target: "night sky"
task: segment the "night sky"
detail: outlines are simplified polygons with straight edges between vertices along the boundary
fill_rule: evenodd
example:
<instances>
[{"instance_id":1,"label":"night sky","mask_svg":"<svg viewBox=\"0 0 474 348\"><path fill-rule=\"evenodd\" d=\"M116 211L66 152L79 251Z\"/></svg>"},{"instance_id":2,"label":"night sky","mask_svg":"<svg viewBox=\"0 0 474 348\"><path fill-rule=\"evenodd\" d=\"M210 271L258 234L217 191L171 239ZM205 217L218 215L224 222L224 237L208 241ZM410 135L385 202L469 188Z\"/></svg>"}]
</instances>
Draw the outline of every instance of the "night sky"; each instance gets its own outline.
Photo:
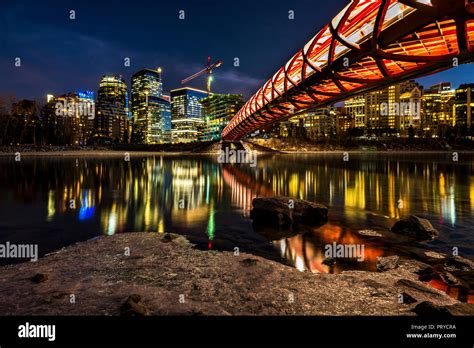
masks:
<instances>
[{"instance_id":1,"label":"night sky","mask_svg":"<svg viewBox=\"0 0 474 348\"><path fill-rule=\"evenodd\" d=\"M17 98L42 99L47 93L60 94L78 90L97 90L100 77L105 74L123 74L130 87L130 76L139 69L162 67L165 92L180 87L180 80L203 68L209 55L224 61L224 65L215 72L214 93L241 93L247 98L257 90L283 64L347 4L347 0L293 0L281 1L259 0L231 0L117 1L42 1L0 0L0 95L13 95ZM460 83L474 82L474 65L470 64L446 72L420 79L426 87L441 81L451 81L456 88ZM205 77L193 81L189 86L205 89ZM22 66L18 69L14 65L15 56L22 58ZM76 20L69 20L69 10L76 10ZM288 20L288 10L295 10L295 20ZM131 57L131 67L124 67L124 57ZM233 67L234 56L240 58L240 68ZM185 11L185 20L178 19L180 9Z\"/></svg>"}]
</instances>

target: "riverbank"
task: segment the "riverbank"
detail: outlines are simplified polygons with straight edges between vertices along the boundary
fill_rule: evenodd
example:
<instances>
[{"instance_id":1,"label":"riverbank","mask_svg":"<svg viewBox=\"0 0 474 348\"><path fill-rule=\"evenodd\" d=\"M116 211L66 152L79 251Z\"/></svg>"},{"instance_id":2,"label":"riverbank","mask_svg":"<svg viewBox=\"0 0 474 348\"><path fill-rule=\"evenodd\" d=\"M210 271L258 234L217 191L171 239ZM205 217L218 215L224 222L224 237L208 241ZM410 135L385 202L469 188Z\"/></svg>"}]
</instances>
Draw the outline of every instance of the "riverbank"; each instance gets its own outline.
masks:
<instances>
[{"instance_id":1,"label":"riverbank","mask_svg":"<svg viewBox=\"0 0 474 348\"><path fill-rule=\"evenodd\" d=\"M214 153L208 152L210 153L177 152L169 152L147 151L127 151L105 150L85 150L83 151L68 150L64 151L37 152L20 152L21 157L97 157L119 157L123 158L127 154L131 157L161 156L174 156L197 155L210 155ZM8 152L0 152L0 157L15 157L16 152L6 153Z\"/></svg>"},{"instance_id":2,"label":"riverbank","mask_svg":"<svg viewBox=\"0 0 474 348\"><path fill-rule=\"evenodd\" d=\"M175 156L218 156L220 152L216 151L188 152L190 151L172 152L150 151L128 151L106 150L66 150L64 151L50 151L46 152L34 151L19 152L22 157L111 157L119 157L123 158L126 154L131 157L164 156L174 157ZM251 151L256 151L261 155L283 154L290 155L333 155L354 154L381 154L392 155L403 154L408 155L425 154L429 155L440 154L453 154L453 150L442 150L437 151L431 150L391 151L373 150L316 150L312 151L286 150L279 151L273 150L265 151L261 149L256 150L250 146ZM15 157L18 151L13 152L0 152L0 157ZM474 150L461 150L456 152L459 154L474 154Z\"/></svg>"},{"instance_id":3,"label":"riverbank","mask_svg":"<svg viewBox=\"0 0 474 348\"><path fill-rule=\"evenodd\" d=\"M410 152L414 153L421 152L474 152L474 142L467 140L460 141L456 143L449 143L435 139L426 139L416 138L412 139L404 138L391 138L375 140L364 139L358 140L349 138L340 140L336 139L316 140L306 140L290 138L279 139L277 138L264 139L254 138L247 143L263 148L267 148L273 151L277 151L287 153L311 153L334 152L382 152L386 153L395 152Z\"/></svg>"},{"instance_id":4,"label":"riverbank","mask_svg":"<svg viewBox=\"0 0 474 348\"><path fill-rule=\"evenodd\" d=\"M123 304L131 294L134 301L139 298L139 305L133 307L143 314L154 315L416 315L413 311L416 305L423 310L426 306L419 304L427 300L435 306L447 306L452 314L472 314L472 305L463 304L443 293L419 281L416 272L427 266L414 260L401 260L400 265L385 272L350 271L335 275L301 272L291 267L253 255L242 253L236 255L232 252L204 251L194 248L184 237L151 233L128 233L95 239L68 247L46 256L33 263L29 262L0 268L0 312L4 315L120 315L124 310ZM399 303L401 293L406 303Z\"/></svg>"},{"instance_id":5,"label":"riverbank","mask_svg":"<svg viewBox=\"0 0 474 348\"><path fill-rule=\"evenodd\" d=\"M454 144L449 144L444 141L421 139L394 138L385 140L355 140L347 139L343 141L333 140L319 141L313 141L297 139L262 139L255 138L242 141L244 148L249 151L254 151L261 154L274 154L278 153L295 154L328 154L355 153L452 153L453 151L461 153L474 153L474 142L466 141ZM189 154L216 155L223 149L222 141L218 142L202 142L175 144L134 145L122 144L103 146L49 146L35 147L31 145L6 146L0 147L0 156L8 156L17 153L28 156L81 156L88 155L111 156L123 156L125 152L135 156L160 155L166 155L173 156Z\"/></svg>"},{"instance_id":6,"label":"riverbank","mask_svg":"<svg viewBox=\"0 0 474 348\"><path fill-rule=\"evenodd\" d=\"M217 151L216 145L219 146L216 142L196 142L194 143L172 144L135 145L129 144L78 146L55 146L51 145L45 146L23 145L0 146L0 155L11 155L18 152L24 155L68 155L74 156L96 154L100 155L109 154L118 154L122 156L124 153L152 155L155 154L179 155L185 153L211 153Z\"/></svg>"}]
</instances>

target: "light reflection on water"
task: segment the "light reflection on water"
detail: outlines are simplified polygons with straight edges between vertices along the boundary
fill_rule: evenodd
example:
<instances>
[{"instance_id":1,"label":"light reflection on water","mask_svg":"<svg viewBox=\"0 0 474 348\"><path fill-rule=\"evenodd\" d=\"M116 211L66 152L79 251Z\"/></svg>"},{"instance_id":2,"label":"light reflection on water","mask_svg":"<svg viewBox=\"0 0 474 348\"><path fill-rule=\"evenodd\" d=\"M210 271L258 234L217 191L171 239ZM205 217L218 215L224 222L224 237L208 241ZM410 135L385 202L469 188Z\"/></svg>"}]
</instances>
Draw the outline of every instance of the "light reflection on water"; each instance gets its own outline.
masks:
<instances>
[{"instance_id":1,"label":"light reflection on water","mask_svg":"<svg viewBox=\"0 0 474 348\"><path fill-rule=\"evenodd\" d=\"M375 271L377 257L385 255L385 252L379 247L369 245L355 234L348 232L345 228L329 223L317 229L312 233L299 234L295 236L274 242L280 250L282 256L291 261L296 268L301 271L310 271L314 273L338 273L348 268L353 269L361 269ZM337 244L364 245L364 263L360 262L355 259L351 261L346 259L346 264L342 264L338 261L333 265L327 265L322 262L325 260L325 249L320 246L330 245L337 240ZM351 266L347 267L348 261Z\"/></svg>"},{"instance_id":2,"label":"light reflection on water","mask_svg":"<svg viewBox=\"0 0 474 348\"><path fill-rule=\"evenodd\" d=\"M193 242L204 248L231 250L236 246L243 250L273 258L281 256L298 269L316 272L339 272L345 269L365 269L374 270L377 256L388 255L391 251L378 245L366 244L366 259L364 263L346 263L329 266L323 265L324 245L337 241L341 243L364 243L355 232L364 229L387 230L401 217L416 213L428 218L441 233L439 239L428 244L432 248L446 252L456 245L462 255L473 257L474 189L473 155L462 155L459 163L450 162L451 155L352 155L349 162L342 162L342 155L281 155L259 156L256 169L245 165L219 165L214 157L198 156L172 157L160 156L132 157L130 162L125 162L122 157L36 158L25 158L18 164L11 158L0 158L1 195L0 206L0 240L37 241L43 254L68 244L101 234L112 235L116 233L142 231L162 233L174 232L188 235ZM309 233L271 242L252 229L249 215L253 197L281 195L320 202L330 206L330 223Z\"/></svg>"}]
</instances>

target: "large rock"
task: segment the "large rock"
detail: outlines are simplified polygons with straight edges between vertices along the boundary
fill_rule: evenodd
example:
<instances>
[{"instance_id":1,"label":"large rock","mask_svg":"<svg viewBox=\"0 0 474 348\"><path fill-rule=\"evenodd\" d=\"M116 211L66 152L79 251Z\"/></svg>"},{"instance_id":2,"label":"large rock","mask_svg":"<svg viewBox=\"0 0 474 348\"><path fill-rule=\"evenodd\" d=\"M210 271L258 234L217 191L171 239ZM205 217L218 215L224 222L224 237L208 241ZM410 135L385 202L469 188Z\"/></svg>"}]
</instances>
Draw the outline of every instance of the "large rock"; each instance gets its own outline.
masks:
<instances>
[{"instance_id":1,"label":"large rock","mask_svg":"<svg viewBox=\"0 0 474 348\"><path fill-rule=\"evenodd\" d=\"M423 268L416 272L419 276L419 280L423 282L428 282L432 280L436 275L436 273L434 269L430 266Z\"/></svg>"},{"instance_id":2,"label":"large rock","mask_svg":"<svg viewBox=\"0 0 474 348\"><path fill-rule=\"evenodd\" d=\"M462 303L458 303L453 305L443 306L439 306L432 303L428 301L424 301L413 308L412 311L420 316L429 317L441 317L464 316L474 316L474 304Z\"/></svg>"},{"instance_id":3,"label":"large rock","mask_svg":"<svg viewBox=\"0 0 474 348\"><path fill-rule=\"evenodd\" d=\"M409 294L405 292L403 293L402 294L402 303L405 304L412 304L418 302L416 299Z\"/></svg>"},{"instance_id":4,"label":"large rock","mask_svg":"<svg viewBox=\"0 0 474 348\"><path fill-rule=\"evenodd\" d=\"M425 301L420 303L411 310L419 316L426 317L448 317L452 316L452 315L446 307L438 306L428 301Z\"/></svg>"},{"instance_id":5,"label":"large rock","mask_svg":"<svg viewBox=\"0 0 474 348\"><path fill-rule=\"evenodd\" d=\"M162 236L161 240L162 242L167 243L173 243L188 246L193 246L193 244L185 237L178 234L172 233L166 233Z\"/></svg>"},{"instance_id":6,"label":"large rock","mask_svg":"<svg viewBox=\"0 0 474 348\"><path fill-rule=\"evenodd\" d=\"M470 271L474 270L474 262L468 259L458 256L453 256L448 259L445 264L447 269L451 271Z\"/></svg>"},{"instance_id":7,"label":"large rock","mask_svg":"<svg viewBox=\"0 0 474 348\"><path fill-rule=\"evenodd\" d=\"M445 271L440 274L441 279L448 285L451 286L457 286L461 284L461 283L455 276L450 273Z\"/></svg>"},{"instance_id":8,"label":"large rock","mask_svg":"<svg viewBox=\"0 0 474 348\"><path fill-rule=\"evenodd\" d=\"M376 266L378 271L382 272L397 268L399 264L400 259L399 256L394 255L396 256L382 257L377 257L377 264Z\"/></svg>"},{"instance_id":9,"label":"large rock","mask_svg":"<svg viewBox=\"0 0 474 348\"><path fill-rule=\"evenodd\" d=\"M392 232L406 236L414 239L421 240L428 240L435 239L440 233L435 229L433 227L429 221L425 219L413 215L408 218L397 221L391 229Z\"/></svg>"},{"instance_id":10,"label":"large rock","mask_svg":"<svg viewBox=\"0 0 474 348\"><path fill-rule=\"evenodd\" d=\"M452 315L457 316L474 316L474 304L466 303L459 303L454 305L448 306L446 307Z\"/></svg>"},{"instance_id":11,"label":"large rock","mask_svg":"<svg viewBox=\"0 0 474 348\"><path fill-rule=\"evenodd\" d=\"M286 197L266 197L262 198L255 198L253 201L253 208L251 212L251 217L254 221L254 223L281 228L287 228L296 225L304 225L314 227L318 227L324 225L328 220L328 209L326 206L316 203L303 200L293 199Z\"/></svg>"}]
</instances>

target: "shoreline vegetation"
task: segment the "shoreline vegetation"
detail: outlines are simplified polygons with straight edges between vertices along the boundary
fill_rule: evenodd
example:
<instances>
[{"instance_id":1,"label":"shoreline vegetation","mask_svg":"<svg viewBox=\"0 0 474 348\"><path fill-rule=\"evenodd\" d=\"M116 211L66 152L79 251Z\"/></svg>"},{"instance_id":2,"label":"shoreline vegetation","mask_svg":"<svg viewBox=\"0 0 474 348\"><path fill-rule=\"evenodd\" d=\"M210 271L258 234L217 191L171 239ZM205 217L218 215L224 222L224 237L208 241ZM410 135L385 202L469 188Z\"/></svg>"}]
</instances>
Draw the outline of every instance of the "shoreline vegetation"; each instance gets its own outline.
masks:
<instances>
[{"instance_id":1,"label":"shoreline vegetation","mask_svg":"<svg viewBox=\"0 0 474 348\"><path fill-rule=\"evenodd\" d=\"M348 141L344 142L330 141L319 142L315 141L305 141L298 139L252 139L242 142L245 149L255 151L262 154L270 153L291 154L314 154L367 153L450 153L454 151L464 153L474 153L474 148L471 141L466 141L451 145L443 141L435 141L423 139L398 139L389 143L381 141L369 140L358 142ZM8 156L18 152L24 155L58 155L69 156L92 155L123 155L126 151L132 155L181 155L190 154L194 155L205 154L217 154L222 148L222 142L204 142L200 143L167 144L145 145L136 145L124 144L104 146L42 146L24 145L0 146L0 156Z\"/></svg>"},{"instance_id":2,"label":"shoreline vegetation","mask_svg":"<svg viewBox=\"0 0 474 348\"><path fill-rule=\"evenodd\" d=\"M467 151L474 151L474 144L471 140L465 139L449 143L446 141L437 139L411 138L349 139L343 139L309 140L290 138L273 138L265 139L257 138L249 140L249 144L260 147L287 153L309 153L332 152L382 152L386 153L395 152L438 152Z\"/></svg>"},{"instance_id":3,"label":"shoreline vegetation","mask_svg":"<svg viewBox=\"0 0 474 348\"><path fill-rule=\"evenodd\" d=\"M339 274L328 274L301 272L292 267L254 255L243 253L198 250L184 237L179 235L137 232L100 237L73 245L44 256L37 261L0 267L0 307L4 315L248 315L375 315L386 316L425 315L429 316L474 315L473 305L460 302L418 280L418 272L427 265L410 259L401 259L397 267L378 272L358 271L346 271ZM405 303L399 303L401 294Z\"/></svg>"}]
</instances>

